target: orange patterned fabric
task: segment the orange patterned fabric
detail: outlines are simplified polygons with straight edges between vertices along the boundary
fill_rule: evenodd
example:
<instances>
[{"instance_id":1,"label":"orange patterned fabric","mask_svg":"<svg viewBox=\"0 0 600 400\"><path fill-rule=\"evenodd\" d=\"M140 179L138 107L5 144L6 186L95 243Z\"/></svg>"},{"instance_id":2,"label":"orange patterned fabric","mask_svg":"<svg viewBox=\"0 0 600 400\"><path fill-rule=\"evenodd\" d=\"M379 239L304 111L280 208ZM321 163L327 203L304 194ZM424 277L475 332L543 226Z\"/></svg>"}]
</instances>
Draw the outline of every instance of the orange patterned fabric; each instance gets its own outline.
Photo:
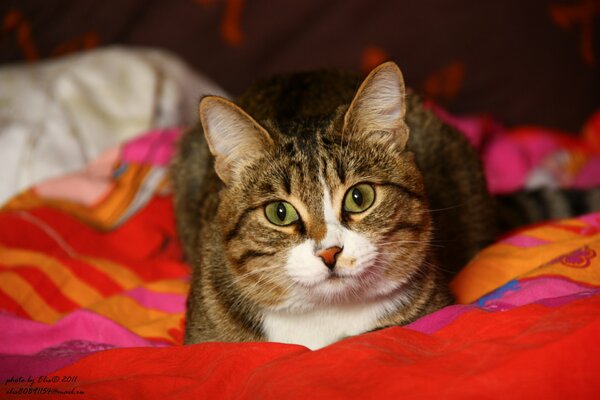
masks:
<instances>
[{"instance_id":1,"label":"orange patterned fabric","mask_svg":"<svg viewBox=\"0 0 600 400\"><path fill-rule=\"evenodd\" d=\"M480 252L476 257L453 281L452 288L459 303L470 303L512 280L522 279L540 276L561 276L585 285L600 286L600 260L597 256L600 252L600 214L593 214L586 217L562 221L552 222L524 230L509 237Z\"/></svg>"}]
</instances>

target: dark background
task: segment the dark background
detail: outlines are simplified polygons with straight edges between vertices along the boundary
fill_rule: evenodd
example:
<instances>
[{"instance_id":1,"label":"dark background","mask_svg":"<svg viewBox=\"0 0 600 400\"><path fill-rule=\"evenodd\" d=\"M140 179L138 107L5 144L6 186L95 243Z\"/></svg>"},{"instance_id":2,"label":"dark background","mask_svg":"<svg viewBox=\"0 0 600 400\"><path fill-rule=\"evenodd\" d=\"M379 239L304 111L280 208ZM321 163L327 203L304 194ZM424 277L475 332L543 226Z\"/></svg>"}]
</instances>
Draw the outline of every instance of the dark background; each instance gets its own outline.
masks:
<instances>
[{"instance_id":1,"label":"dark background","mask_svg":"<svg viewBox=\"0 0 600 400\"><path fill-rule=\"evenodd\" d=\"M457 114L486 112L506 125L536 124L577 132L590 114L600 107L600 0L427 0L419 1L365 0L312 0L292 1L258 0L131 0L109 1L72 0L0 1L0 63L30 62L95 47L116 44L155 46L170 50L235 95L256 79L271 73L327 67L345 68L365 72L384 60L394 59L404 72L407 84Z\"/></svg>"}]
</instances>

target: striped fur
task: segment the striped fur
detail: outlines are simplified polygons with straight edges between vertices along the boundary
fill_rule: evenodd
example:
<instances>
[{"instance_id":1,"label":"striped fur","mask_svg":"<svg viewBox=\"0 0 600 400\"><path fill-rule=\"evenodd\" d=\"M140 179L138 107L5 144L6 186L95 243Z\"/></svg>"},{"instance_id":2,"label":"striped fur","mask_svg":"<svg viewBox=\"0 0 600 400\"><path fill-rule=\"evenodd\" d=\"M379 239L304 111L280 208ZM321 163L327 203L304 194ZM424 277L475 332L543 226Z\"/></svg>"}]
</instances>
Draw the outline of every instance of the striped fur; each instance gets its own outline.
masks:
<instances>
[{"instance_id":1,"label":"striped fur","mask_svg":"<svg viewBox=\"0 0 600 400\"><path fill-rule=\"evenodd\" d=\"M188 301L185 343L209 341L252 341L269 340L299 343L316 349L343 337L391 325L405 324L452 302L445 282L495 235L492 208L478 159L463 137L426 111L416 97L405 93L402 76L394 63L386 63L374 70L361 84L355 76L331 71L314 72L275 77L255 85L234 104L221 98L203 98L200 106L202 125L185 134L172 167L177 225L187 258L193 267L192 286ZM365 182L374 189L373 206L355 215L343 210L344 199L350 188ZM295 208L300 218L289 226L277 226L267 220L265 206L274 201L286 201ZM318 255L322 249L340 247L334 268L327 267Z\"/></svg>"},{"instance_id":2,"label":"striped fur","mask_svg":"<svg viewBox=\"0 0 600 400\"><path fill-rule=\"evenodd\" d=\"M571 217L600 210L600 188L584 189L540 189L528 191L521 191L514 193L495 197L498 213L498 222L501 233L529 224L555 219L559 219Z\"/></svg>"}]
</instances>

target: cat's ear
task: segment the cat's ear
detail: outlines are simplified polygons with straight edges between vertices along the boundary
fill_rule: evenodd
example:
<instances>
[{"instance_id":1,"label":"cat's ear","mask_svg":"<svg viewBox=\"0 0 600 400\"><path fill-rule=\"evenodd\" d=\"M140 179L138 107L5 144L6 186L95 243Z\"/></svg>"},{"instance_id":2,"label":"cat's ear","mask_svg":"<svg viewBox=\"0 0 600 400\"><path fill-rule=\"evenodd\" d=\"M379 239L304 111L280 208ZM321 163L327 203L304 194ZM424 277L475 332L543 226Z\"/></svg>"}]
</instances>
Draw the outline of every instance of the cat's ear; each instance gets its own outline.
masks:
<instances>
[{"instance_id":1,"label":"cat's ear","mask_svg":"<svg viewBox=\"0 0 600 400\"><path fill-rule=\"evenodd\" d=\"M367 138L383 141L387 144L398 147L400 150L404 148L408 139L408 129L404 121L406 108L404 79L400 70L394 62L387 62L378 66L368 75L359 88L345 116L344 123L344 131Z\"/></svg>"},{"instance_id":2,"label":"cat's ear","mask_svg":"<svg viewBox=\"0 0 600 400\"><path fill-rule=\"evenodd\" d=\"M261 155L267 148L273 145L273 141L265 129L256 122L253 118L232 102L223 98L215 96L207 96L200 101L199 108L200 120L211 152L215 158L215 171L225 184L231 182L246 164L254 158Z\"/></svg>"}]
</instances>

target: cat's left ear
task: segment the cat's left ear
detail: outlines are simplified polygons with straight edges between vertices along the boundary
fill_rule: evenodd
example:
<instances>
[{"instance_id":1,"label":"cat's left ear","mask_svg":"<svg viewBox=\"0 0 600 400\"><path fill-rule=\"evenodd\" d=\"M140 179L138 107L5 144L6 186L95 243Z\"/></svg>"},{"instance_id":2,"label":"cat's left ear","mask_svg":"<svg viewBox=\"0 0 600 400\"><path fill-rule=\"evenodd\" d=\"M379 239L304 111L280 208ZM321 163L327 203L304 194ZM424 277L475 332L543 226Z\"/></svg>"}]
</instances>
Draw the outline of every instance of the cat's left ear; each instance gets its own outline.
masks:
<instances>
[{"instance_id":1,"label":"cat's left ear","mask_svg":"<svg viewBox=\"0 0 600 400\"><path fill-rule=\"evenodd\" d=\"M209 148L215 159L215 171L222 181L226 184L236 179L244 168L256 158L261 156L266 150L272 146L273 142L267 131L249 115L231 101L217 96L207 96L200 101L199 108L200 119Z\"/></svg>"},{"instance_id":2,"label":"cat's left ear","mask_svg":"<svg viewBox=\"0 0 600 400\"><path fill-rule=\"evenodd\" d=\"M359 88L344 118L344 131L354 135L359 135L371 140L375 139L402 150L405 146L408 139L408 128L404 121L406 108L404 79L400 70L394 62L387 62L378 66L368 75Z\"/></svg>"}]
</instances>

